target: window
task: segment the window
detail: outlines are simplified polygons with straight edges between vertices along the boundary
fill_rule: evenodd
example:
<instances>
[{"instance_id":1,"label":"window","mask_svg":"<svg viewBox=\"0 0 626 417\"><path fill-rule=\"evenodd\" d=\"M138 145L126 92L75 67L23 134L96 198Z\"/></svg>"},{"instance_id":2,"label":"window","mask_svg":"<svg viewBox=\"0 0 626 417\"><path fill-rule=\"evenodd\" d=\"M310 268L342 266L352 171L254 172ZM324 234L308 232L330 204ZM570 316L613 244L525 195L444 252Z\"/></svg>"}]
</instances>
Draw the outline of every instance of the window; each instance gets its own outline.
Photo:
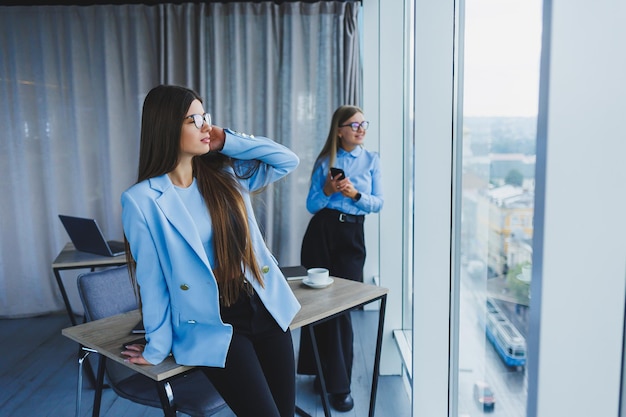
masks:
<instances>
[{"instance_id":1,"label":"window","mask_svg":"<svg viewBox=\"0 0 626 417\"><path fill-rule=\"evenodd\" d=\"M532 218L534 199L534 164L538 102L540 50L541 46L541 0L465 0L462 20L463 60L461 67L463 81L460 94L462 109L458 123L462 126L461 148L459 154L461 170L456 211L460 220L457 235L452 237L458 244L460 256L456 263L454 284L459 298L457 315L458 333L452 336L458 344L457 369L453 369L457 386L450 390L457 397L452 399L458 415L474 415L484 411L486 404L481 396L475 395L476 387L485 384L491 389L489 406L497 413L509 417L522 417L526 415L527 384L526 367L526 336L528 332L532 249Z\"/></svg>"}]
</instances>

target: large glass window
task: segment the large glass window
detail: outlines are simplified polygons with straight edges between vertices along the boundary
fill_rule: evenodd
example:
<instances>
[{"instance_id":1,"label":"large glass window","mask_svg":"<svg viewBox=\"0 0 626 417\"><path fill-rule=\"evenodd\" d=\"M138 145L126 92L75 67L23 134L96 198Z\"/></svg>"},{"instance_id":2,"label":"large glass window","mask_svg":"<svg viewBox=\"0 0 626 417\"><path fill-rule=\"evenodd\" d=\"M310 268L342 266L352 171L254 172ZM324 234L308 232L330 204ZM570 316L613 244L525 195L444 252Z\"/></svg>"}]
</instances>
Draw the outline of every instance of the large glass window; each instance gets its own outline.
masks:
<instances>
[{"instance_id":1,"label":"large glass window","mask_svg":"<svg viewBox=\"0 0 626 417\"><path fill-rule=\"evenodd\" d=\"M541 38L541 0L465 0L463 5L461 38L463 47L460 127L462 146L459 153L461 171L456 211L459 222L454 238L460 254L455 273L458 298L458 332L455 336L458 349L458 368L453 379L458 386L450 391L458 397L453 402L458 416L473 416L488 412L493 416L522 417L526 415L527 384L526 338L528 329L532 252L536 124L537 119Z\"/></svg>"}]
</instances>

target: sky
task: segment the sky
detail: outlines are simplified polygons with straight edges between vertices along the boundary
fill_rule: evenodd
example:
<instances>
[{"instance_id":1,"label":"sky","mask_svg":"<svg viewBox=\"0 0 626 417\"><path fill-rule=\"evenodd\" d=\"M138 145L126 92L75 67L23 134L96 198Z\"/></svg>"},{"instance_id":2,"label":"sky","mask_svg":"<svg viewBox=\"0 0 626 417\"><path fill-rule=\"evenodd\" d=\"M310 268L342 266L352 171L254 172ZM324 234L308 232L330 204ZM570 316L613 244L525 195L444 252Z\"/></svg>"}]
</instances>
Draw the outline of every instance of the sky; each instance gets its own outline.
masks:
<instances>
[{"instance_id":1,"label":"sky","mask_svg":"<svg viewBox=\"0 0 626 417\"><path fill-rule=\"evenodd\" d=\"M465 0L464 74L463 107L465 116L536 116L538 107L539 67L540 63L542 15L542 0Z\"/></svg>"}]
</instances>

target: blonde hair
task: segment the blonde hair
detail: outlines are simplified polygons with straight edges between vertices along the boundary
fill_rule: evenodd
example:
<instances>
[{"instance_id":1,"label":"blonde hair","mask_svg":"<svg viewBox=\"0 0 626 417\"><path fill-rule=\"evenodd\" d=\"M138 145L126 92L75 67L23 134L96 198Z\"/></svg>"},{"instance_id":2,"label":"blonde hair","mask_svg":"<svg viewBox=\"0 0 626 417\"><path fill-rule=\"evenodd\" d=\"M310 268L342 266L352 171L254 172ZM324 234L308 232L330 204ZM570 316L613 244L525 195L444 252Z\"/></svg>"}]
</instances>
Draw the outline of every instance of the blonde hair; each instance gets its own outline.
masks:
<instances>
[{"instance_id":1,"label":"blonde hair","mask_svg":"<svg viewBox=\"0 0 626 417\"><path fill-rule=\"evenodd\" d=\"M338 134L339 126L344 123L353 116L358 113L364 114L363 112L359 107L350 105L343 105L337 108L333 114L329 131L326 141L319 155L317 157L312 172L312 174L322 161L328 158L330 167L335 165L337 152L340 147L340 142Z\"/></svg>"}]
</instances>

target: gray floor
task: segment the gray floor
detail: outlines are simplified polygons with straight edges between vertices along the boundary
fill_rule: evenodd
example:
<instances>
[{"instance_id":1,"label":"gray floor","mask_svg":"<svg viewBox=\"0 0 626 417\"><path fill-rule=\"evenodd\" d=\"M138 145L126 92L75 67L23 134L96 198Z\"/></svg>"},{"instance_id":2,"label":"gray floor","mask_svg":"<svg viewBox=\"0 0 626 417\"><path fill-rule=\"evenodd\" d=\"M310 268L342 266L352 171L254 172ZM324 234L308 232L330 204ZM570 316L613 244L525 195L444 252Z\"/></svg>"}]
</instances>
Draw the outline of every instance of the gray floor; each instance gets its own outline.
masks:
<instances>
[{"instance_id":1,"label":"gray floor","mask_svg":"<svg viewBox=\"0 0 626 417\"><path fill-rule=\"evenodd\" d=\"M71 325L66 314L54 314L35 318L0 320L0 417L71 417L76 413L77 363L78 345L61 335L61 329ZM342 413L332 410L332 416L364 417L368 415L376 324L378 313L373 311L357 311L352 313L355 332L355 356L352 385L355 407L350 412ZM410 417L410 401L401 376L380 376L375 416L386 417ZM119 397L107 388L103 395L101 417L154 417L163 415L160 409L141 406ZM297 376L297 405L314 417L324 416L320 398L313 390L312 376ZM82 396L81 416L91 416L93 392L86 383ZM218 417L229 417L234 414L227 410ZM294 342L299 340L299 331L294 331Z\"/></svg>"}]
</instances>

